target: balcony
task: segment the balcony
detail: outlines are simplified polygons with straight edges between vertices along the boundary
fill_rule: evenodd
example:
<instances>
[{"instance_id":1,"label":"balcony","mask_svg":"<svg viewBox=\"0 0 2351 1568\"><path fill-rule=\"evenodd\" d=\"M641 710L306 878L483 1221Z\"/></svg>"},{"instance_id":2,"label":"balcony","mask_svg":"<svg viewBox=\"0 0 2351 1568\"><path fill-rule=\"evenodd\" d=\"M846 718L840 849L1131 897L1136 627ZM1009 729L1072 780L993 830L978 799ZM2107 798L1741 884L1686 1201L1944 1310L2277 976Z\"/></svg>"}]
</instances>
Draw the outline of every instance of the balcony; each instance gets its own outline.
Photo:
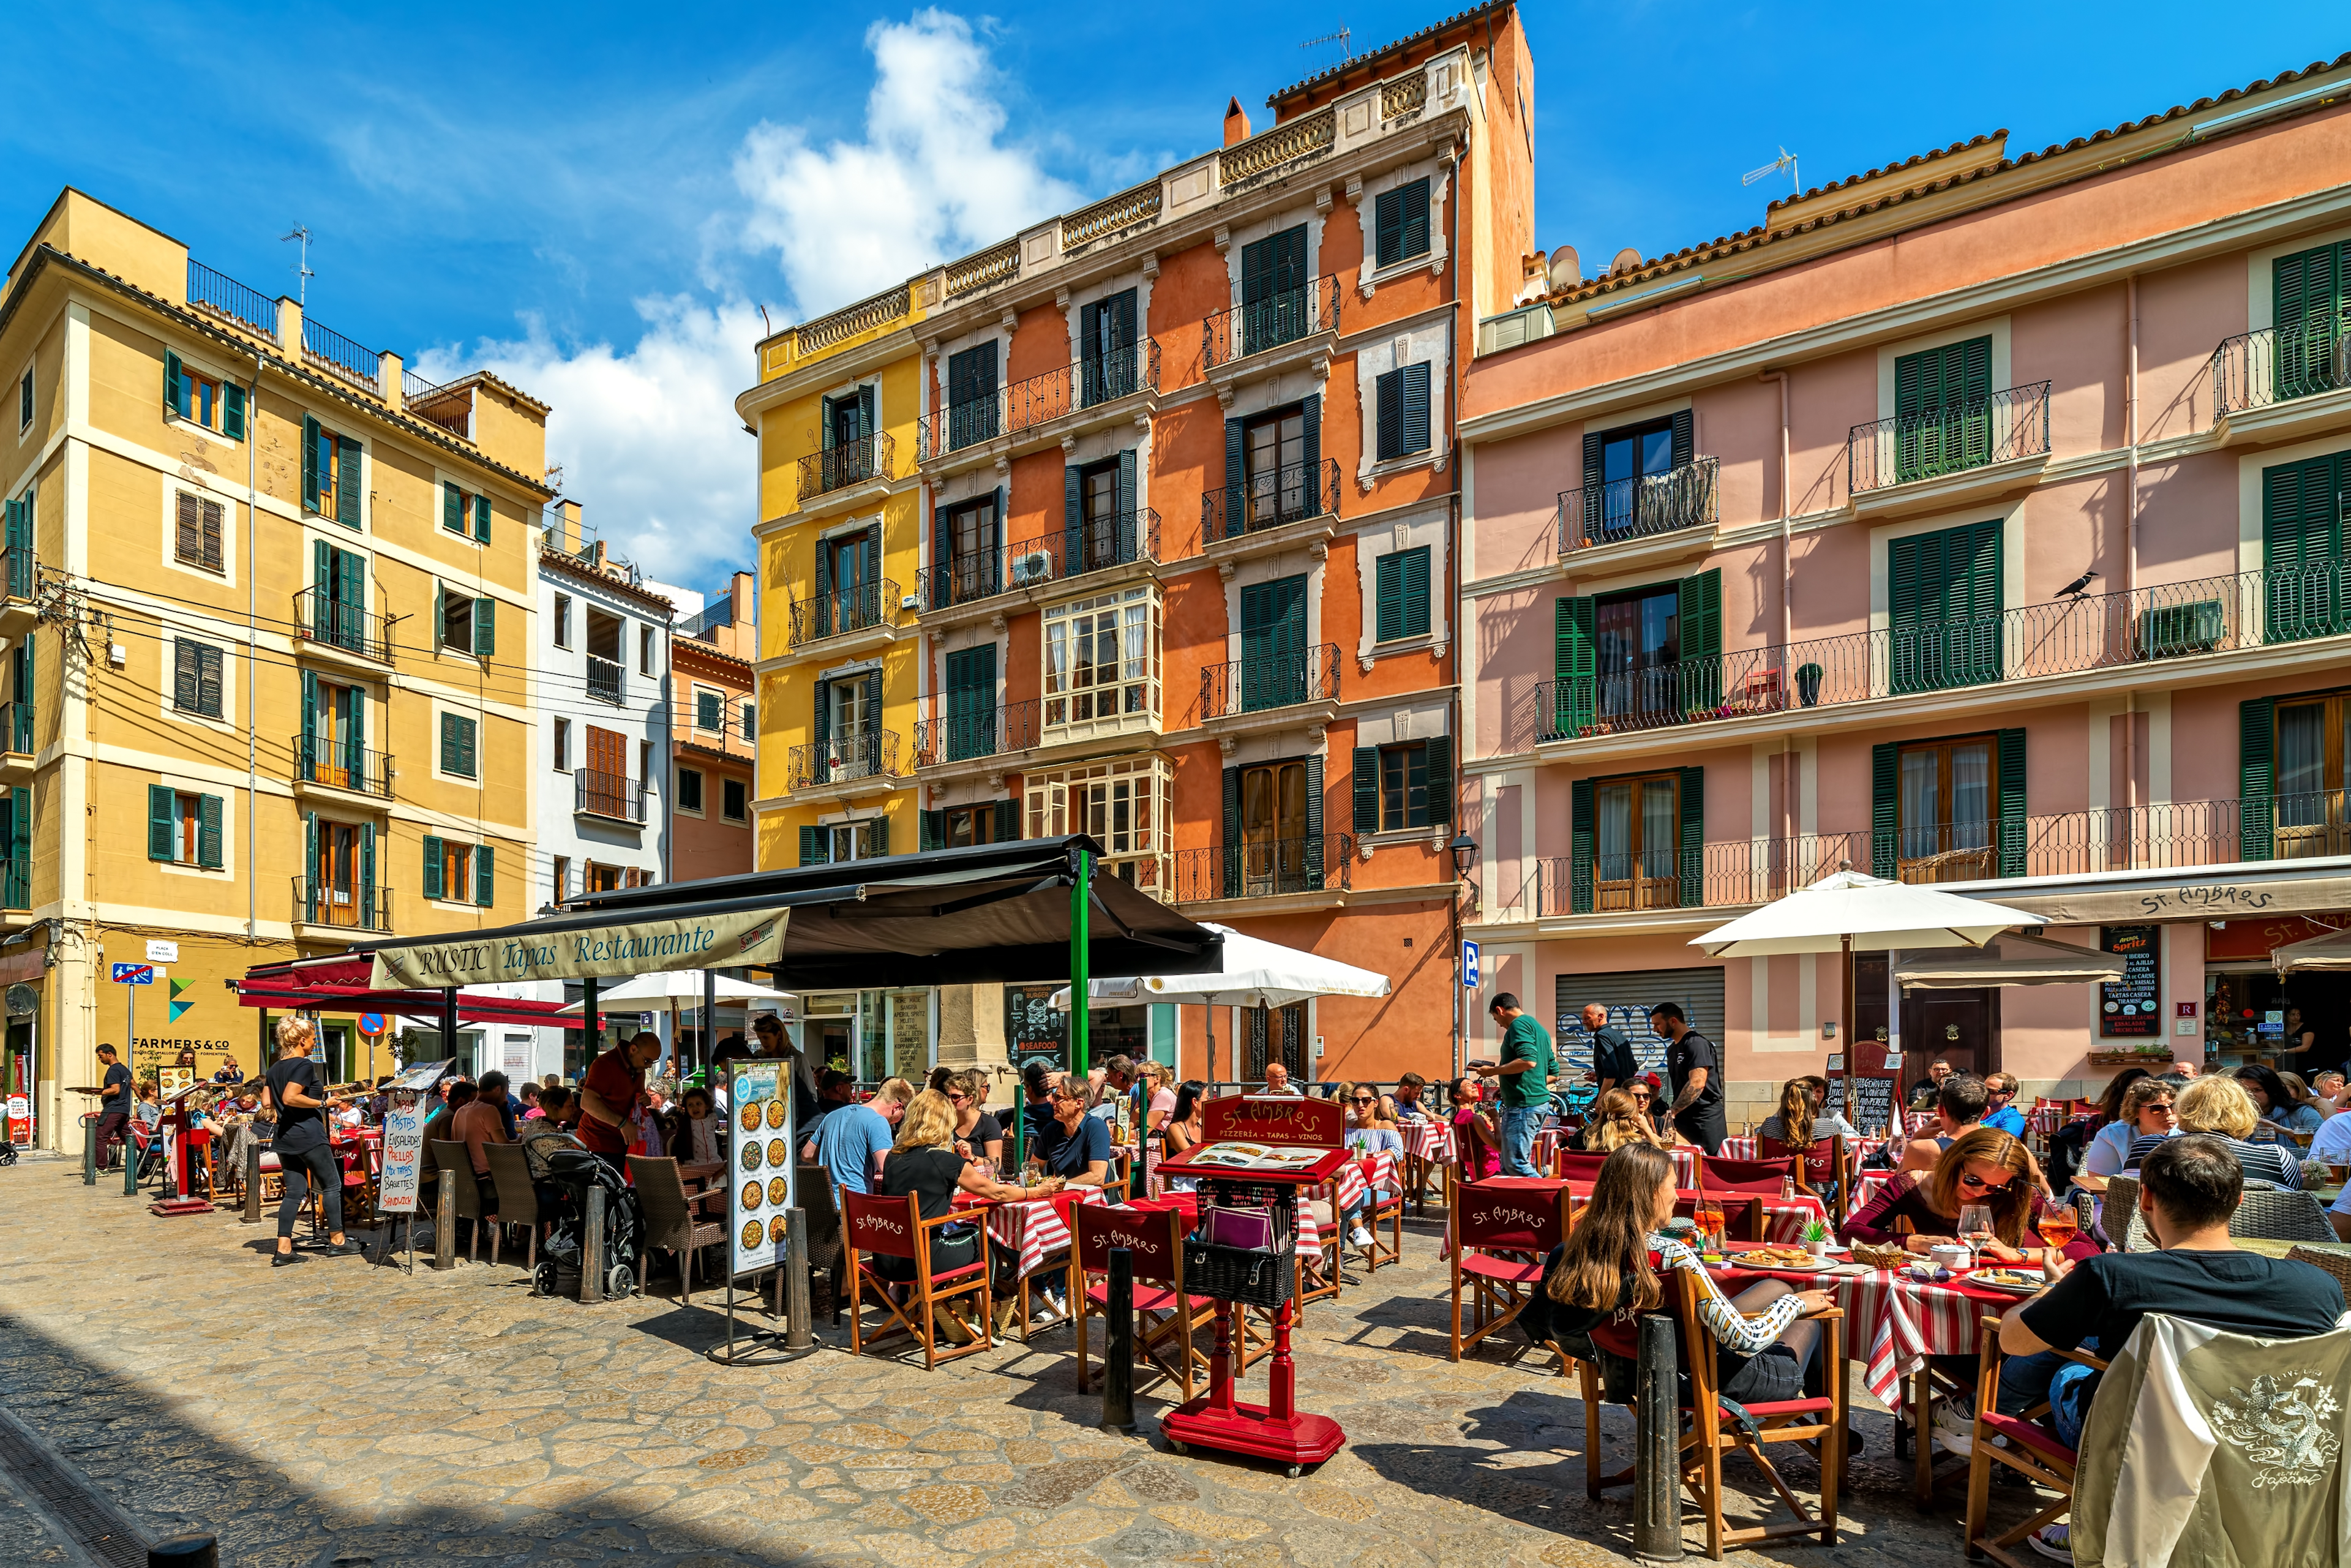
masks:
<instances>
[{"instance_id":1,"label":"balcony","mask_svg":"<svg viewBox=\"0 0 2351 1568\"><path fill-rule=\"evenodd\" d=\"M1308 280L1305 284L1210 315L1203 320L1203 361L1212 383L1228 384L1248 376L1270 374L1299 361L1328 357L1333 350L1340 324L1343 290L1338 277L1332 275Z\"/></svg>"},{"instance_id":2,"label":"balcony","mask_svg":"<svg viewBox=\"0 0 2351 1568\"><path fill-rule=\"evenodd\" d=\"M2225 340L2211 355L2210 376L2215 430L2221 446L2246 440L2273 442L2325 433L2351 418L2351 335L2299 326L2248 332Z\"/></svg>"},{"instance_id":3,"label":"balcony","mask_svg":"<svg viewBox=\"0 0 2351 1568\"><path fill-rule=\"evenodd\" d=\"M1328 537L1341 505L1340 466L1335 459L1314 464L1297 464L1248 476L1244 480L1203 492L1200 552L1208 553L1217 546L1290 524L1325 519L1322 532ZM1302 540L1287 538L1267 541L1271 549ZM1245 549L1216 550L1216 554L1251 553Z\"/></svg>"},{"instance_id":4,"label":"balcony","mask_svg":"<svg viewBox=\"0 0 2351 1568\"><path fill-rule=\"evenodd\" d=\"M950 612L1010 593L1034 600L1037 591L1092 573L1163 561L1160 518L1148 507L1094 519L1081 526L1072 554L1071 533L1065 529L961 558L946 565L921 569L917 575L917 594L925 623L949 623L968 618Z\"/></svg>"},{"instance_id":5,"label":"balcony","mask_svg":"<svg viewBox=\"0 0 2351 1568\"><path fill-rule=\"evenodd\" d=\"M1506 749L1513 750L1697 724L1756 720L1815 708L1978 688L2012 693L2019 682L2064 683L2084 689L2136 684L2130 672L2160 663L2172 685L2247 664L2264 648L2278 648L2280 663L2304 664L2323 654L2287 655L2285 646L2351 633L2351 568L2332 561L2316 566L2220 576L2107 595L2083 595L1978 618L1885 628L1621 672L1534 683L1532 703L1506 716Z\"/></svg>"},{"instance_id":6,"label":"balcony","mask_svg":"<svg viewBox=\"0 0 2351 1568\"><path fill-rule=\"evenodd\" d=\"M290 743L293 758L293 781L298 790L318 788L387 800L392 799L392 758L387 754L314 736L296 735Z\"/></svg>"},{"instance_id":7,"label":"balcony","mask_svg":"<svg viewBox=\"0 0 2351 1568\"><path fill-rule=\"evenodd\" d=\"M306 365L338 378L375 395L381 396L381 355L305 316L301 323L302 357Z\"/></svg>"},{"instance_id":8,"label":"balcony","mask_svg":"<svg viewBox=\"0 0 2351 1568\"><path fill-rule=\"evenodd\" d=\"M335 887L299 876L293 878L292 920L300 937L389 935L392 930L392 889L379 886Z\"/></svg>"},{"instance_id":9,"label":"balcony","mask_svg":"<svg viewBox=\"0 0 2351 1568\"><path fill-rule=\"evenodd\" d=\"M585 768L575 769L575 815L637 826L645 823L645 787L643 779L631 779L625 773Z\"/></svg>"},{"instance_id":10,"label":"balcony","mask_svg":"<svg viewBox=\"0 0 2351 1568\"><path fill-rule=\"evenodd\" d=\"M1711 546L1719 518L1719 459L1708 455L1658 474L1589 485L1561 492L1558 498L1557 548L1562 560L1577 557L1579 570L1611 570L1702 551Z\"/></svg>"},{"instance_id":11,"label":"balcony","mask_svg":"<svg viewBox=\"0 0 2351 1568\"><path fill-rule=\"evenodd\" d=\"M1964 505L2011 489L2037 476L2049 460L2049 382L1994 392L1989 398L1918 413L1904 414L1852 427L1848 444L1848 492L1856 515L1868 515Z\"/></svg>"},{"instance_id":12,"label":"balcony","mask_svg":"<svg viewBox=\"0 0 2351 1568\"><path fill-rule=\"evenodd\" d=\"M1349 833L1327 833L1320 836L1245 841L1241 843L1178 851L1175 857L1175 893L1177 904L1283 899L1282 909L1309 908L1337 904L1350 887L1354 843Z\"/></svg>"},{"instance_id":13,"label":"balcony","mask_svg":"<svg viewBox=\"0 0 2351 1568\"><path fill-rule=\"evenodd\" d=\"M1013 452L1059 444L1063 436L1129 414L1126 400L1160 391L1160 349L1156 340L1097 356L1092 355L921 416L917 423L916 465L927 470L945 472Z\"/></svg>"},{"instance_id":14,"label":"balcony","mask_svg":"<svg viewBox=\"0 0 2351 1568\"><path fill-rule=\"evenodd\" d=\"M586 695L591 698L617 706L624 702L626 666L618 661L590 653L586 656Z\"/></svg>"},{"instance_id":15,"label":"balcony","mask_svg":"<svg viewBox=\"0 0 2351 1568\"><path fill-rule=\"evenodd\" d=\"M1341 660L1337 644L1322 644L1301 650L1259 655L1202 669L1199 708L1202 726L1221 731L1280 727L1299 724L1328 724L1340 702Z\"/></svg>"},{"instance_id":16,"label":"balcony","mask_svg":"<svg viewBox=\"0 0 2351 1568\"><path fill-rule=\"evenodd\" d=\"M845 653L885 644L896 639L895 619L902 596L900 586L891 580L876 580L790 601L789 646L794 650L821 643L832 643L825 652Z\"/></svg>"},{"instance_id":17,"label":"balcony","mask_svg":"<svg viewBox=\"0 0 2351 1568\"><path fill-rule=\"evenodd\" d=\"M942 695L923 699L926 714L914 727L913 765L928 780L993 777L1015 770L1023 772L1134 747L1135 737L1155 737L1163 727L1154 682L1130 681L1077 692L979 707L952 707Z\"/></svg>"},{"instance_id":18,"label":"balcony","mask_svg":"<svg viewBox=\"0 0 2351 1568\"><path fill-rule=\"evenodd\" d=\"M36 768L38 747L35 733L36 705L28 699L0 704L0 783L17 784L28 782Z\"/></svg>"},{"instance_id":19,"label":"balcony","mask_svg":"<svg viewBox=\"0 0 2351 1568\"><path fill-rule=\"evenodd\" d=\"M798 506L804 511L819 501L848 504L891 482L895 476L894 440L886 431L808 454L799 459Z\"/></svg>"},{"instance_id":20,"label":"balcony","mask_svg":"<svg viewBox=\"0 0 2351 1568\"><path fill-rule=\"evenodd\" d=\"M787 789L797 795L864 785L871 780L889 780L900 776L900 735L892 731L872 729L789 747L787 758ZM841 792L862 792L852 787Z\"/></svg>"},{"instance_id":21,"label":"balcony","mask_svg":"<svg viewBox=\"0 0 2351 1568\"><path fill-rule=\"evenodd\" d=\"M276 300L254 288L191 259L187 264L185 298L192 309L223 319L242 329L274 340L277 332L278 313Z\"/></svg>"},{"instance_id":22,"label":"balcony","mask_svg":"<svg viewBox=\"0 0 2351 1568\"><path fill-rule=\"evenodd\" d=\"M21 916L8 924L20 928L26 922L20 917L32 910L31 881L32 864L30 858L0 858L0 910Z\"/></svg>"},{"instance_id":23,"label":"balcony","mask_svg":"<svg viewBox=\"0 0 2351 1568\"><path fill-rule=\"evenodd\" d=\"M21 538L0 551L0 589L5 589L5 597L0 597L0 637L13 638L30 631L37 622L38 613L35 600L37 579L34 551L28 538Z\"/></svg>"},{"instance_id":24,"label":"balcony","mask_svg":"<svg viewBox=\"0 0 2351 1568\"><path fill-rule=\"evenodd\" d=\"M366 612L361 606L337 601L315 585L297 591L293 596L292 632L298 653L322 654L340 663L362 661L374 667L388 664L393 659L387 618Z\"/></svg>"}]
</instances>

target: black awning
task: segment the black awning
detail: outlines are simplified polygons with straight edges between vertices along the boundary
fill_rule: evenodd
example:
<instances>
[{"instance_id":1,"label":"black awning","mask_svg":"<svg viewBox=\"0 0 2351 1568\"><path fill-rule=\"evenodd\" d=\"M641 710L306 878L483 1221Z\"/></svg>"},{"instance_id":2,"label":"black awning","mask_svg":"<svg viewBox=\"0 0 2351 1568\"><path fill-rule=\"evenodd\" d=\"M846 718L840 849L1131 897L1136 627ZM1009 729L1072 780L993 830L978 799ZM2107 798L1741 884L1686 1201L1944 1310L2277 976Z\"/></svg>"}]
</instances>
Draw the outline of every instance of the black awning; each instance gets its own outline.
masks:
<instances>
[{"instance_id":1,"label":"black awning","mask_svg":"<svg viewBox=\"0 0 2351 1568\"><path fill-rule=\"evenodd\" d=\"M1069 977L1072 872L1078 850L1100 857L1100 847L1084 835L920 852L868 861L742 874L591 894L531 922L465 935L481 942L549 935L637 918L667 919L767 906L791 908L778 983L795 990L1044 981ZM1090 920L1089 965L1094 977L1214 972L1220 966L1220 937L1142 891L1097 869ZM444 933L355 946L350 956L451 940Z\"/></svg>"}]
</instances>

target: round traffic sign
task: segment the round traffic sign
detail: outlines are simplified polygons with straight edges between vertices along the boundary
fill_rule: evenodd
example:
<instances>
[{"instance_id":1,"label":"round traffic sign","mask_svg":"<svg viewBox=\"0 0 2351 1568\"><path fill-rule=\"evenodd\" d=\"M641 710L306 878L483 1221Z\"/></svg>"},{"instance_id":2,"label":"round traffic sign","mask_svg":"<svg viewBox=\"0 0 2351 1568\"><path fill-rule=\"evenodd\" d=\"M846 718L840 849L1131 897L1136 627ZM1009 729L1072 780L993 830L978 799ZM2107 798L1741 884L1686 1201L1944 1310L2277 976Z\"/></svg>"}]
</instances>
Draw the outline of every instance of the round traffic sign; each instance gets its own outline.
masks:
<instances>
[{"instance_id":1,"label":"round traffic sign","mask_svg":"<svg viewBox=\"0 0 2351 1568\"><path fill-rule=\"evenodd\" d=\"M372 1012L361 1014L360 1020L360 1028L362 1034L380 1035L386 1031L386 1020L383 1014Z\"/></svg>"}]
</instances>

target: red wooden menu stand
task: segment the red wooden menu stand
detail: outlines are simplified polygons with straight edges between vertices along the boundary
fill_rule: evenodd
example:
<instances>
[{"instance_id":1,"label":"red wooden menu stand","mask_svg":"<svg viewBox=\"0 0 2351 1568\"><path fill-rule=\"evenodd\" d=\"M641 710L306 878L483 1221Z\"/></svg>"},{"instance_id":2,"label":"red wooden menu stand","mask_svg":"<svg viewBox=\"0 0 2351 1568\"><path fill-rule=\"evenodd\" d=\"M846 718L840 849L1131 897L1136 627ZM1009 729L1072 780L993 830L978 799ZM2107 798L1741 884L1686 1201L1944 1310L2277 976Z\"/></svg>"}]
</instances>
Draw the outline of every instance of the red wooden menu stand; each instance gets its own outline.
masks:
<instances>
[{"instance_id":1,"label":"red wooden menu stand","mask_svg":"<svg viewBox=\"0 0 2351 1568\"><path fill-rule=\"evenodd\" d=\"M215 1206L208 1199L191 1195L192 1129L185 1097L192 1091L183 1090L174 1095L170 1121L158 1126L158 1135L169 1141L167 1162L172 1190L149 1205L150 1212L166 1218L214 1213Z\"/></svg>"},{"instance_id":2,"label":"red wooden menu stand","mask_svg":"<svg viewBox=\"0 0 2351 1568\"><path fill-rule=\"evenodd\" d=\"M1331 1417L1297 1411L1291 1342L1295 1299L1282 1303L1276 1314L1268 1405L1242 1403L1235 1397L1232 1301L1218 1301L1207 1392L1163 1416L1160 1429L1179 1454L1194 1446L1280 1462L1294 1478L1303 1466L1329 1459L1346 1440L1343 1428ZM1161 1166L1164 1174L1300 1186L1328 1179L1345 1159L1340 1143L1342 1113L1334 1102L1269 1096L1236 1096L1207 1102L1203 1108L1204 1139ZM1241 1168L1224 1162L1217 1150L1227 1142L1328 1150L1311 1163L1286 1169Z\"/></svg>"}]
</instances>

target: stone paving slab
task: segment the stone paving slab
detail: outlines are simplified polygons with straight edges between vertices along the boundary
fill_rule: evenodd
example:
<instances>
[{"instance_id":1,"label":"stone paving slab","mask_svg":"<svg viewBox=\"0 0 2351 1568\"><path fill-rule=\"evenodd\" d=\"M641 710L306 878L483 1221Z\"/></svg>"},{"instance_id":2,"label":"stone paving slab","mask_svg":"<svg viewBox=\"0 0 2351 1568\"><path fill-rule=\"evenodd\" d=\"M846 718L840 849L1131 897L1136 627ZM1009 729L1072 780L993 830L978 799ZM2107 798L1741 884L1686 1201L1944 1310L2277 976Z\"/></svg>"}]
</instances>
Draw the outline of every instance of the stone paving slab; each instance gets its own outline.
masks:
<instances>
[{"instance_id":1,"label":"stone paving slab","mask_svg":"<svg viewBox=\"0 0 2351 1568\"><path fill-rule=\"evenodd\" d=\"M725 1368L703 1354L724 1333L717 1292L682 1306L665 1294L591 1307L530 1296L519 1268L475 1265L411 1276L351 1258L267 1268L272 1227L244 1227L229 1213L164 1220L110 1186L81 1187L76 1166L27 1164L0 1175L0 1401L156 1536L200 1527L220 1535L225 1563L357 1568L434 1563L905 1564L920 1568L1109 1568L1149 1562L1246 1568L1332 1564L1400 1568L1629 1563L1630 1502L1583 1497L1583 1415L1573 1384L1531 1355L1447 1359L1446 1280L1432 1227L1406 1238L1406 1260L1311 1308L1297 1339L1300 1405L1339 1419L1350 1439L1335 1458L1294 1480L1270 1466L1170 1448L1155 1429L1163 1388L1139 1396L1140 1437L1099 1431L1100 1396L1078 1396L1067 1329L931 1372L831 1349L780 1368ZM1914 1512L1885 1415L1855 1416L1870 1451L1853 1464L1839 1546L1780 1545L1730 1561L1911 1567L1959 1559L1956 1505L1933 1517ZM55 1561L0 1492L7 1563ZM1610 1469L1630 1455L1631 1415L1612 1406L1602 1422ZM1786 1466L1801 1494L1817 1485L1809 1460ZM1243 1398L1264 1398L1263 1364L1242 1383ZM2003 1490L2001 1514L2021 1516L2027 1492ZM1760 1476L1735 1459L1731 1473L1762 1490Z\"/></svg>"}]
</instances>

